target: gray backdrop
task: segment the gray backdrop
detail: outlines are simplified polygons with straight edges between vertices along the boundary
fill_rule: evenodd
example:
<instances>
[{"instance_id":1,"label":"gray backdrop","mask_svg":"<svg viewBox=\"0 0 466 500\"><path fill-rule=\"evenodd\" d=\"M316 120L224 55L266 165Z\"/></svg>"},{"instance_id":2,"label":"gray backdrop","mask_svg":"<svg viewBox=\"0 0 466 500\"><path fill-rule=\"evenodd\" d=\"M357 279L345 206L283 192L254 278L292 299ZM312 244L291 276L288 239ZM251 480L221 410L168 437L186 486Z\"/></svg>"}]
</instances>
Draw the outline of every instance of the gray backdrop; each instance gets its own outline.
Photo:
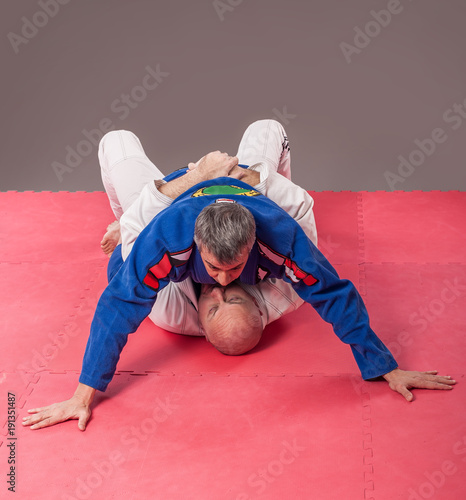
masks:
<instances>
[{"instance_id":1,"label":"gray backdrop","mask_svg":"<svg viewBox=\"0 0 466 500\"><path fill-rule=\"evenodd\" d=\"M291 142L294 181L311 190L445 190L465 188L466 74L466 2L462 0L318 0L39 0L5 1L0 22L2 42L0 190L102 191L96 144L103 132L114 127L133 131L140 137L148 155L166 174L216 148L234 154L244 128L256 118L275 118L284 124Z\"/></svg>"}]
</instances>

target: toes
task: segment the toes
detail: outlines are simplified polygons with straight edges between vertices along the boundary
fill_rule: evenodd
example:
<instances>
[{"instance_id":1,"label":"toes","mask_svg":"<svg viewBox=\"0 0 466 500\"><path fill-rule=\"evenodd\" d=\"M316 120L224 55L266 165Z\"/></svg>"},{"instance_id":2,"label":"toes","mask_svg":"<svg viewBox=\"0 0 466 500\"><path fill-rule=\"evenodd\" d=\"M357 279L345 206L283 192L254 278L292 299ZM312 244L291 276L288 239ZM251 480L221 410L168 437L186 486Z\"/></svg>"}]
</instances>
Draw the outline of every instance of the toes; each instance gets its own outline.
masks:
<instances>
[{"instance_id":1,"label":"toes","mask_svg":"<svg viewBox=\"0 0 466 500\"><path fill-rule=\"evenodd\" d=\"M120 235L120 225L118 221L114 221L107 227L107 231L102 240L100 244L103 252L108 255L112 255L111 254L119 243Z\"/></svg>"}]
</instances>

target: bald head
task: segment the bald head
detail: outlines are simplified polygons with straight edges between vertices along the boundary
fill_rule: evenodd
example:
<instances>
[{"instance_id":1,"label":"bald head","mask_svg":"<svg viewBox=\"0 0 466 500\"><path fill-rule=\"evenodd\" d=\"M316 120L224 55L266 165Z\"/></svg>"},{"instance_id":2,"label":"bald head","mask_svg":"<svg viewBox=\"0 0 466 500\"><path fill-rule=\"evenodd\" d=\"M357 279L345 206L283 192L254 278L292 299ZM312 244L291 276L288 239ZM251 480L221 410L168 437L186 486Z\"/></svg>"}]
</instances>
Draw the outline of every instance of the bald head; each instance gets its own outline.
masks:
<instances>
[{"instance_id":1,"label":"bald head","mask_svg":"<svg viewBox=\"0 0 466 500\"><path fill-rule=\"evenodd\" d=\"M225 287L209 285L203 285L199 303L199 319L204 330L207 340L213 344L221 353L228 355L241 355L254 348L261 339L263 329L262 327L261 312L254 298L246 292L237 284L233 283Z\"/></svg>"},{"instance_id":2,"label":"bald head","mask_svg":"<svg viewBox=\"0 0 466 500\"><path fill-rule=\"evenodd\" d=\"M215 348L224 354L229 355L240 355L249 351L255 347L261 339L262 333L262 323L259 315L241 314L224 311L222 317L214 328L209 328L205 329L206 336Z\"/></svg>"}]
</instances>

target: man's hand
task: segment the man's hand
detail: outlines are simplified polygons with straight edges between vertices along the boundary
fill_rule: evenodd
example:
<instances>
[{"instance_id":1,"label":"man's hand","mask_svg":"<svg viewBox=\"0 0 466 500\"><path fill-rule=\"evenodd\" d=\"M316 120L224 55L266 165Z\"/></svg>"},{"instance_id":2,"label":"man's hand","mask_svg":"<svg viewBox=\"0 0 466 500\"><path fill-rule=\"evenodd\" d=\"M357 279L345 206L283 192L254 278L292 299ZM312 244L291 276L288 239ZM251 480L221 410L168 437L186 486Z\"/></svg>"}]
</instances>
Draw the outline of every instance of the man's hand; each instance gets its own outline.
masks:
<instances>
[{"instance_id":1,"label":"man's hand","mask_svg":"<svg viewBox=\"0 0 466 500\"><path fill-rule=\"evenodd\" d=\"M203 157L195 163L188 163L189 172L201 167L201 173L204 169L204 176L213 175L208 179L223 176L226 176L242 180L244 182L252 186L259 184L260 180L260 176L259 172L243 168L238 166L238 157L230 157L225 153L220 153L220 151L209 153L209 154ZM229 162L230 159L236 162L230 170L226 172L232 162ZM219 152L221 156L217 156Z\"/></svg>"},{"instance_id":2,"label":"man's hand","mask_svg":"<svg viewBox=\"0 0 466 500\"><path fill-rule=\"evenodd\" d=\"M196 171L202 180L210 180L219 177L228 176L234 168L234 167L238 165L238 158L229 156L227 153L221 153L219 150L209 153L195 163L188 163L189 172Z\"/></svg>"},{"instance_id":3,"label":"man's hand","mask_svg":"<svg viewBox=\"0 0 466 500\"><path fill-rule=\"evenodd\" d=\"M237 157L231 157L225 153L218 151L209 153L203 157L196 163L191 163L188 165L189 169L186 174L179 177L157 187L160 193L173 199L179 196L193 186L201 182L224 176L228 176L234 167L238 165L238 161ZM237 175L231 175L232 177L239 178Z\"/></svg>"},{"instance_id":4,"label":"man's hand","mask_svg":"<svg viewBox=\"0 0 466 500\"><path fill-rule=\"evenodd\" d=\"M91 415L90 405L93 399L96 390L83 384L79 384L78 388L73 396L68 400L44 407L27 410L31 415L23 418L22 426L30 426L33 430L54 425L72 419L78 419L78 428L84 432L88 421Z\"/></svg>"},{"instance_id":5,"label":"man's hand","mask_svg":"<svg viewBox=\"0 0 466 500\"><path fill-rule=\"evenodd\" d=\"M436 371L428 371L424 372L412 371L406 371L396 368L396 369L384 375L383 378L388 382L391 389L399 393L406 398L407 401L411 402L414 398L413 394L408 389L415 388L449 390L457 383L449 376L438 376Z\"/></svg>"}]
</instances>

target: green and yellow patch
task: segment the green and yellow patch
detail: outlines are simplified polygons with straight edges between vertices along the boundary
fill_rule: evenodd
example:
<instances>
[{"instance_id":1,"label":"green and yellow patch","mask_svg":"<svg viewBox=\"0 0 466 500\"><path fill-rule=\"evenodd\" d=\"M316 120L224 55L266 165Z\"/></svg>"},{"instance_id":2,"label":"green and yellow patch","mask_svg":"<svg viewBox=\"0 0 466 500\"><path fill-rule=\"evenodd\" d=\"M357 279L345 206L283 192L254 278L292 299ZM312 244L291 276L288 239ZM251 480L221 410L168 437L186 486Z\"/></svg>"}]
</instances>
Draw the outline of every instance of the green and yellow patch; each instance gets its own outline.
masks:
<instances>
[{"instance_id":1,"label":"green and yellow patch","mask_svg":"<svg viewBox=\"0 0 466 500\"><path fill-rule=\"evenodd\" d=\"M198 190L192 194L192 197L196 197L212 195L217 196L225 196L238 195L249 196L251 197L260 195L260 193L253 189L242 188L237 186L229 185L215 185L211 186L205 187Z\"/></svg>"}]
</instances>

